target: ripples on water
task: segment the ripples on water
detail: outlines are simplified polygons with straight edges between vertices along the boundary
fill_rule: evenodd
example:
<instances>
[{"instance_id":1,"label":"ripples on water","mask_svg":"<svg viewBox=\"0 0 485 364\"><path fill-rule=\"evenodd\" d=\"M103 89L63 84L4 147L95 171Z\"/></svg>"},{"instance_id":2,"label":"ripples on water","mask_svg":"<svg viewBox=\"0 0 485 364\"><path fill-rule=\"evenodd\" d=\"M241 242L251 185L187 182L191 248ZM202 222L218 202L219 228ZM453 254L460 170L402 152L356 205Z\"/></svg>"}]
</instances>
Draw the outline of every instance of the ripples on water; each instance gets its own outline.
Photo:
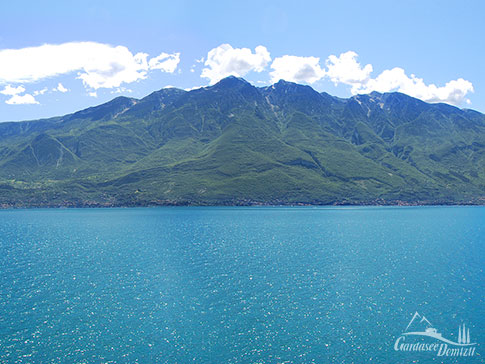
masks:
<instances>
[{"instance_id":1,"label":"ripples on water","mask_svg":"<svg viewBox=\"0 0 485 364\"><path fill-rule=\"evenodd\" d=\"M429 354L399 353L393 350L394 341L405 328L415 311L423 313L446 335L456 339L458 325L466 321L475 342L485 346L485 278L483 270L485 259L485 207L428 207L422 208L182 208L67 210L0 210L0 363L136 363L404 363L441 361ZM463 362L481 362L483 356L472 359L461 358Z\"/></svg>"}]
</instances>

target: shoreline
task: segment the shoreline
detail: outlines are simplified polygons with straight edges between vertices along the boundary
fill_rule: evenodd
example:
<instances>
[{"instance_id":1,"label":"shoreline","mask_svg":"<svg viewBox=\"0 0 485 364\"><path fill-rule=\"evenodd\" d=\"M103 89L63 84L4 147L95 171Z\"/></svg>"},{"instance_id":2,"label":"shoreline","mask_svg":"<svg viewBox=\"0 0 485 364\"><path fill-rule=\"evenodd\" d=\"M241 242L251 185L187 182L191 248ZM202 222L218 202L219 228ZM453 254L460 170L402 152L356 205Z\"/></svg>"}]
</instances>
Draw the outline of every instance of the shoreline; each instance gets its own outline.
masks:
<instances>
[{"instance_id":1,"label":"shoreline","mask_svg":"<svg viewBox=\"0 0 485 364\"><path fill-rule=\"evenodd\" d=\"M169 207L265 207L469 207L476 206L478 207L485 206L485 201L469 201L465 202L447 201L420 201L410 202L400 201L398 202L390 201L378 203L367 202L345 203L341 202L333 203L264 203L257 202L249 203L218 203L214 204L206 203L188 203L184 202L160 203L134 204L124 204L104 203L90 202L86 203L36 204L16 204L0 203L0 210L38 209L94 209L129 208L146 208Z\"/></svg>"}]
</instances>

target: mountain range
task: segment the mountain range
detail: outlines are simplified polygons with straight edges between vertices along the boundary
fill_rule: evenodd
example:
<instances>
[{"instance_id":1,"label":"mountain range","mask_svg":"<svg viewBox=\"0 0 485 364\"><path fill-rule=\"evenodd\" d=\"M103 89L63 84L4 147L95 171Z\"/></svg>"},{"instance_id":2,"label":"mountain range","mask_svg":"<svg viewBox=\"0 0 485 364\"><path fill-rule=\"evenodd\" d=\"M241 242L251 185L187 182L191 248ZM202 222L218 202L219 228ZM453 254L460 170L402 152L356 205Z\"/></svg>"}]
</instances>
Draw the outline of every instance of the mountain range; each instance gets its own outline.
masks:
<instances>
[{"instance_id":1,"label":"mountain range","mask_svg":"<svg viewBox=\"0 0 485 364\"><path fill-rule=\"evenodd\" d=\"M348 204L483 204L485 200L485 115L473 110L461 109L445 104L430 104L400 93L372 93L344 99L318 92L308 86L282 81L267 87L255 87L241 78L229 77L212 86L186 91L174 88L161 89L141 99L118 97L109 102L64 116L32 121L0 123L0 205L4 207L47 206L137 206L160 205Z\"/></svg>"}]
</instances>

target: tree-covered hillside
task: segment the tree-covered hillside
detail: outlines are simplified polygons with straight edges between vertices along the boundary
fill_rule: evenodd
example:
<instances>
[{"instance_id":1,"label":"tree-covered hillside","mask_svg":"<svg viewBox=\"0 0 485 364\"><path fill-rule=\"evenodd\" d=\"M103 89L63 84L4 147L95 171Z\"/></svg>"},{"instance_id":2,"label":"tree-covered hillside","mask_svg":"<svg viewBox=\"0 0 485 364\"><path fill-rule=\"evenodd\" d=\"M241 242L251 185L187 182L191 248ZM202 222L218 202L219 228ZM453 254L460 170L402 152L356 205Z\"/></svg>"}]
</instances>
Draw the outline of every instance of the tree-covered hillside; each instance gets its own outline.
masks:
<instances>
[{"instance_id":1,"label":"tree-covered hillside","mask_svg":"<svg viewBox=\"0 0 485 364\"><path fill-rule=\"evenodd\" d=\"M140 100L120 97L102 105L52 119L0 124L0 205L5 206L122 206L174 204L346 204L485 203L485 116L473 110L463 110L444 104L429 104L399 93L359 95L345 100L317 92L310 87L282 81L268 87L256 88L241 78L229 77L212 86L187 92L176 88L162 89Z\"/></svg>"}]
</instances>

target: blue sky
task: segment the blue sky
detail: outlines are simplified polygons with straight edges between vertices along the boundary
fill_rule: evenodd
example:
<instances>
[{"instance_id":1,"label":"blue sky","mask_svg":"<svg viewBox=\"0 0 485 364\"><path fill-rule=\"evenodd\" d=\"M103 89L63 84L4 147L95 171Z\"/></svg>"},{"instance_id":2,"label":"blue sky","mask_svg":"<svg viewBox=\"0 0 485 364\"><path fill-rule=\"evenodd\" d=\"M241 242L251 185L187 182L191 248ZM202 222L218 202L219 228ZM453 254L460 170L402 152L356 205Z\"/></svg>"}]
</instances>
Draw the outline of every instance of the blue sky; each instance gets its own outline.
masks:
<instances>
[{"instance_id":1,"label":"blue sky","mask_svg":"<svg viewBox=\"0 0 485 364\"><path fill-rule=\"evenodd\" d=\"M317 90L343 97L373 91L401 91L430 102L445 102L485 112L485 69L482 61L485 55L483 17L485 6L481 1L454 2L450 1L349 1L345 2L307 1L247 1L239 2L217 1L86 1L81 2L51 1L4 1L0 3L0 121L22 120L61 115L105 102L120 95L139 98L164 87L171 86L187 89L212 84L222 77L232 74L243 77L257 86L268 85L281 78L310 85Z\"/></svg>"}]
</instances>

